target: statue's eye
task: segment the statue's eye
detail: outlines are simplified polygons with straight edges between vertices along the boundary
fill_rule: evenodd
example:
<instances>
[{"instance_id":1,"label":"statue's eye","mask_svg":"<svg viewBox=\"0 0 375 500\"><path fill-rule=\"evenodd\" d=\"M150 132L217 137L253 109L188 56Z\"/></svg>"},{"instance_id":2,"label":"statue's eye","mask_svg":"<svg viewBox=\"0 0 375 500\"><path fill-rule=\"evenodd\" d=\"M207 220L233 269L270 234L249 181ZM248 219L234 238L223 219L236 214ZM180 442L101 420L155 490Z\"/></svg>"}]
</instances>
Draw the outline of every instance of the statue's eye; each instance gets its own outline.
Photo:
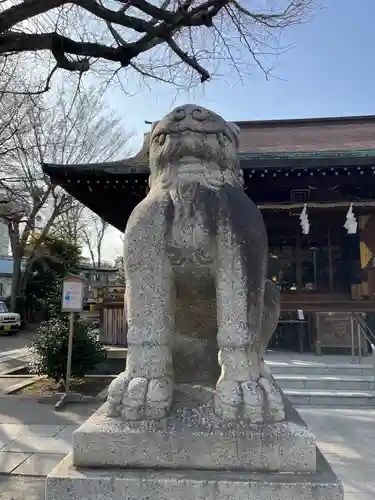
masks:
<instances>
[{"instance_id":1,"label":"statue's eye","mask_svg":"<svg viewBox=\"0 0 375 500\"><path fill-rule=\"evenodd\" d=\"M174 111L173 118L175 121L179 121L183 120L186 116L186 113L184 109L182 108L178 108Z\"/></svg>"},{"instance_id":2,"label":"statue's eye","mask_svg":"<svg viewBox=\"0 0 375 500\"><path fill-rule=\"evenodd\" d=\"M207 119L208 115L207 111L203 109L198 107L193 110L192 115L193 119L197 120L198 121L203 121Z\"/></svg>"}]
</instances>

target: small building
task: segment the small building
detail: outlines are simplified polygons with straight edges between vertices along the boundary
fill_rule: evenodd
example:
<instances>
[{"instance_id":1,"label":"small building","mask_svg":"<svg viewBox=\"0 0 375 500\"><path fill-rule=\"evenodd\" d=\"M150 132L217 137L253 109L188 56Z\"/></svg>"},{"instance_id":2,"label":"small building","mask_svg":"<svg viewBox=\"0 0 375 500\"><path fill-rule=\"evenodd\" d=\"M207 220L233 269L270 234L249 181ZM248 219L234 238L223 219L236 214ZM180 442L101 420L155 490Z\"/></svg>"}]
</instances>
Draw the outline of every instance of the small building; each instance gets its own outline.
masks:
<instances>
[{"instance_id":1,"label":"small building","mask_svg":"<svg viewBox=\"0 0 375 500\"><path fill-rule=\"evenodd\" d=\"M75 272L86 279L88 286L103 287L111 284L115 278L118 272L118 268L108 265L94 266L89 263L81 262L77 268Z\"/></svg>"},{"instance_id":2,"label":"small building","mask_svg":"<svg viewBox=\"0 0 375 500\"><path fill-rule=\"evenodd\" d=\"M0 298L5 298L11 296L11 290L13 270L13 259L10 257L0 257Z\"/></svg>"},{"instance_id":3,"label":"small building","mask_svg":"<svg viewBox=\"0 0 375 500\"><path fill-rule=\"evenodd\" d=\"M267 229L269 241L269 277L278 283L281 290L281 304L282 314L279 326L272 340L272 347L289 350L313 350L318 354L325 350L336 352L351 350L353 335L353 315L365 313L370 318L375 311L375 116L348 117L236 122L241 130L240 136L239 159L243 171L246 192L262 211ZM142 200L148 190L148 137L146 133L143 149L132 158L117 162L85 165L44 165L44 171L58 184L121 231L125 229L126 221L134 207ZM351 231L344 227L350 208L359 224L357 230ZM302 211L306 212L311 227L306 234L302 231L300 217Z\"/></svg>"}]
</instances>

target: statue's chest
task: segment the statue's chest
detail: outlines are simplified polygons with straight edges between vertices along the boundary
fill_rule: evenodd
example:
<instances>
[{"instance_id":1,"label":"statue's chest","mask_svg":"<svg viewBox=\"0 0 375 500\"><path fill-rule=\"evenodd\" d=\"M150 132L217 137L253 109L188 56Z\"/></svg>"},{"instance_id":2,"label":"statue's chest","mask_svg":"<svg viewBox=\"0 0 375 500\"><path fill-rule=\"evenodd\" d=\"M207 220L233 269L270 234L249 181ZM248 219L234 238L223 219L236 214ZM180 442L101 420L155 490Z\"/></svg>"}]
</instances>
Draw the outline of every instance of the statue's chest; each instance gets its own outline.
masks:
<instances>
[{"instance_id":1,"label":"statue's chest","mask_svg":"<svg viewBox=\"0 0 375 500\"><path fill-rule=\"evenodd\" d=\"M168 251L173 263L200 264L198 263L206 264L212 260L212 250L213 242L208 229L205 224L203 215L198 211L176 210L172 225L169 232L168 243Z\"/></svg>"}]
</instances>

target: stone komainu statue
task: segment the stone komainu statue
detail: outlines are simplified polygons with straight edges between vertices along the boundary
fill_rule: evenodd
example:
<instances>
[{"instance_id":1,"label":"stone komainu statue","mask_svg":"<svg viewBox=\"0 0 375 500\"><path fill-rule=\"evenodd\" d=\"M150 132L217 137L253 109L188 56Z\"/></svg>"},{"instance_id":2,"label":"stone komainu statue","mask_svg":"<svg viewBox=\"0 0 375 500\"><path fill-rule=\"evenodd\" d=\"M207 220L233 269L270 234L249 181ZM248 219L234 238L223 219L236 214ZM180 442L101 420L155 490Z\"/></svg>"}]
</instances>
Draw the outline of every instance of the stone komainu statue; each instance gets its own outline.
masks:
<instances>
[{"instance_id":1,"label":"stone komainu statue","mask_svg":"<svg viewBox=\"0 0 375 500\"><path fill-rule=\"evenodd\" d=\"M279 293L274 283L265 279L268 254L267 236L261 213L243 190L243 176L237 160L239 128L211 111L191 104L177 108L153 125L150 137L150 191L144 200L139 203L130 216L125 233L124 259L126 282L126 304L128 327L128 353L126 369L110 384L108 399L109 414L129 420L142 419L158 419L166 416L172 404L174 378L172 358L174 339L176 285L195 283L196 291L208 279L214 278L217 309L217 341L221 374L217 383L213 404L216 415L224 420L277 421L284 419L284 408L281 393L265 366L263 360L264 351L278 321L279 309Z\"/></svg>"}]
</instances>

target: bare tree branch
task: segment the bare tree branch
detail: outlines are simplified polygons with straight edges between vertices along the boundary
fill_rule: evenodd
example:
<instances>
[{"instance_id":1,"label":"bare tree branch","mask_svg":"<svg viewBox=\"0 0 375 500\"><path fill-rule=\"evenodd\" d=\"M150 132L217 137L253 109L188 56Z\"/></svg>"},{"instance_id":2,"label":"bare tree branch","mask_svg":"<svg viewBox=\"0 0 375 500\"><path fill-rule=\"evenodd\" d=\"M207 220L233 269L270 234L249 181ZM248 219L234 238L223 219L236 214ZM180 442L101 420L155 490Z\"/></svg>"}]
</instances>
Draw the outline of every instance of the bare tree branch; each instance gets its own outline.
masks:
<instances>
[{"instance_id":1,"label":"bare tree branch","mask_svg":"<svg viewBox=\"0 0 375 500\"><path fill-rule=\"evenodd\" d=\"M55 65L48 75L45 83L43 87L39 90L35 90L33 91L29 89L27 90L21 91L7 90L6 92L7 94L18 95L30 96L31 95L40 95L45 93L49 91L51 87L51 84L52 78L54 74L59 68L59 67L56 63Z\"/></svg>"},{"instance_id":2,"label":"bare tree branch","mask_svg":"<svg viewBox=\"0 0 375 500\"><path fill-rule=\"evenodd\" d=\"M66 3L69 0L50 0L46 1L26 1L11 6L3 11L3 12L0 16L0 32L5 32L9 30L17 24L21 22L49 11Z\"/></svg>"},{"instance_id":3,"label":"bare tree branch","mask_svg":"<svg viewBox=\"0 0 375 500\"><path fill-rule=\"evenodd\" d=\"M109 228L109 224L105 220L100 218L95 214L86 212L86 216L85 219L86 223L82 229L82 239L90 255L92 265L95 267L100 268L102 264L102 253L105 233Z\"/></svg>"},{"instance_id":4,"label":"bare tree branch","mask_svg":"<svg viewBox=\"0 0 375 500\"><path fill-rule=\"evenodd\" d=\"M53 56L57 68L80 73L94 70L94 66L101 61L106 63L110 72L115 75L119 68L133 70L143 76L155 78L175 84L184 78L189 85L193 82L192 75L198 75L201 82L207 81L215 73L217 66L229 61L230 65L237 67L240 74L253 62L267 74L268 70L262 61L262 56L278 52L279 36L282 30L307 19L315 0L259 0L260 7L250 11L247 4L237 0L110 0L10 0L0 3L0 55L48 53ZM45 86L38 93L48 90L54 69Z\"/></svg>"},{"instance_id":5,"label":"bare tree branch","mask_svg":"<svg viewBox=\"0 0 375 500\"><path fill-rule=\"evenodd\" d=\"M180 48L174 40L171 37L167 42L170 47L176 54L181 60L190 66L198 72L201 76L201 83L203 83L210 78L210 74L199 64L195 58L190 56Z\"/></svg>"},{"instance_id":6,"label":"bare tree branch","mask_svg":"<svg viewBox=\"0 0 375 500\"><path fill-rule=\"evenodd\" d=\"M55 237L73 244L79 247L83 244L82 237L82 232L86 223L84 211L87 209L81 203L73 201L72 202L68 210L63 211L56 220L52 232Z\"/></svg>"},{"instance_id":7,"label":"bare tree branch","mask_svg":"<svg viewBox=\"0 0 375 500\"><path fill-rule=\"evenodd\" d=\"M0 219L7 224L11 243L15 272L12 287L12 309L16 304L16 297L25 287L31 262L38 247L55 226L60 227L63 221L69 220L69 211L73 216L77 203L61 189L51 184L49 177L44 175L41 168L41 162L62 163L79 163L97 161L105 161L119 154L126 154L124 148L129 137L125 132L120 119L104 104L101 93L94 89L79 92L62 86L53 98L27 97L32 105L27 106L22 121L23 129L16 128L11 140L15 147L13 151L0 166ZM21 262L25 256L29 259L21 280ZM18 102L16 96L4 94L13 101Z\"/></svg>"},{"instance_id":8,"label":"bare tree branch","mask_svg":"<svg viewBox=\"0 0 375 500\"><path fill-rule=\"evenodd\" d=\"M98 3L94 0L74 0L72 2L90 12L99 18L105 21L117 24L125 27L130 28L138 32L142 33L148 30L152 25L151 23L136 17L125 15L124 10L114 11L106 8ZM134 1L132 1L132 5L134 5ZM124 7L126 7L126 3Z\"/></svg>"}]
</instances>

